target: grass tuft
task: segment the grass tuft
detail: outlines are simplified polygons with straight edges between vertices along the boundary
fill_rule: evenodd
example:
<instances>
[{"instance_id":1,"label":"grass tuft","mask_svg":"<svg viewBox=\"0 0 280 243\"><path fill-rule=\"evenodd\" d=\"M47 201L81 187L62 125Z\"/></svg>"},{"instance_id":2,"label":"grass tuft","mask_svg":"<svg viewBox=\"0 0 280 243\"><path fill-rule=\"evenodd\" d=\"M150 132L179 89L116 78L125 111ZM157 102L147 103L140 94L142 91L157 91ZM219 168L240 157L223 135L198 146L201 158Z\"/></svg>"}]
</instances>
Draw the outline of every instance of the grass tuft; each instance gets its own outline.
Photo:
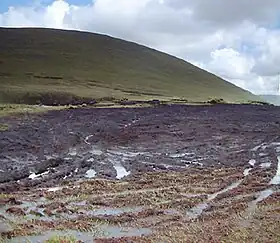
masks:
<instances>
[{"instance_id":1,"label":"grass tuft","mask_svg":"<svg viewBox=\"0 0 280 243\"><path fill-rule=\"evenodd\" d=\"M9 126L6 124L1 124L0 122L0 132L3 132L8 130Z\"/></svg>"},{"instance_id":2,"label":"grass tuft","mask_svg":"<svg viewBox=\"0 0 280 243\"><path fill-rule=\"evenodd\" d=\"M64 107L58 106L51 106L47 107L31 105L17 104L0 104L0 117L3 116L7 116L19 114L27 115L31 113L44 112L51 110L57 109L61 109ZM4 124L2 124L3 129L6 129L4 130L5 132L8 128L8 125ZM0 125L0 132L1 130L1 123Z\"/></svg>"},{"instance_id":3,"label":"grass tuft","mask_svg":"<svg viewBox=\"0 0 280 243\"><path fill-rule=\"evenodd\" d=\"M54 236L52 237L44 243L75 243L79 241L75 238L76 237L71 236Z\"/></svg>"}]
</instances>

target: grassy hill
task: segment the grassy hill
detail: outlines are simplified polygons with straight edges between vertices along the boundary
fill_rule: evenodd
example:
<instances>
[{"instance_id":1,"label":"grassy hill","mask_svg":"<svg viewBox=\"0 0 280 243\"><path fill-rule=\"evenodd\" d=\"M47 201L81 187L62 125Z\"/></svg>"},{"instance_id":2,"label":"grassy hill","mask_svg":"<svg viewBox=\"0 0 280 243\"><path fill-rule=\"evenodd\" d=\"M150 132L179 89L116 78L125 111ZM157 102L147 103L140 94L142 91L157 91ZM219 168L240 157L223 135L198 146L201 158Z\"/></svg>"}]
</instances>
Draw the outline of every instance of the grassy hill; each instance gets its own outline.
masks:
<instances>
[{"instance_id":1,"label":"grassy hill","mask_svg":"<svg viewBox=\"0 0 280 243\"><path fill-rule=\"evenodd\" d=\"M61 101L72 100L78 98L103 100L122 99L136 100L157 99L165 100L176 99L186 99L190 101L206 101L212 98L220 98L232 102L242 102L259 98L235 86L212 74L196 67L185 61L137 44L103 35L73 31L68 31L48 29L14 29L0 28L0 103L38 103L44 99L48 100L57 99Z\"/></svg>"}]
</instances>

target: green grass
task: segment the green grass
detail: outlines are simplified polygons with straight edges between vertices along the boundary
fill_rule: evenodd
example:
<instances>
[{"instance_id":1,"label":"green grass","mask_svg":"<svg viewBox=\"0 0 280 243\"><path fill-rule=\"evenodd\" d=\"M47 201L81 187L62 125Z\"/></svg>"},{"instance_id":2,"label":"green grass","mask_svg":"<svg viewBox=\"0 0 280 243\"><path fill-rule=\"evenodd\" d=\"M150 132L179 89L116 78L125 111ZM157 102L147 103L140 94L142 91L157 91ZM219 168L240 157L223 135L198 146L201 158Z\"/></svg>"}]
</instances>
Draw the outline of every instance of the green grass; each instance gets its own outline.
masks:
<instances>
[{"instance_id":1,"label":"green grass","mask_svg":"<svg viewBox=\"0 0 280 243\"><path fill-rule=\"evenodd\" d=\"M59 109L63 109L64 107L59 106L51 107L53 106L47 107L37 106L33 105L15 104L0 104L0 118L1 116L20 115L27 115L33 113L41 112L45 112L50 110ZM8 129L8 125L6 124L1 124L0 122L0 131L4 131Z\"/></svg>"},{"instance_id":2,"label":"green grass","mask_svg":"<svg viewBox=\"0 0 280 243\"><path fill-rule=\"evenodd\" d=\"M51 238L44 243L74 243L78 242L75 237L69 236L55 236Z\"/></svg>"},{"instance_id":3,"label":"green grass","mask_svg":"<svg viewBox=\"0 0 280 243\"><path fill-rule=\"evenodd\" d=\"M159 100L185 99L191 102L206 102L213 97L230 102L245 102L249 100L258 100L259 98L229 83L214 75L196 67L185 61L140 45L102 35L72 31L66 31L46 29L10 29L0 28L0 103L12 103L35 104L47 99L55 100L59 103L66 100L71 102L77 98L103 100L119 100L125 98L132 100L161 99Z\"/></svg>"},{"instance_id":4,"label":"green grass","mask_svg":"<svg viewBox=\"0 0 280 243\"><path fill-rule=\"evenodd\" d=\"M0 122L0 132L7 131L9 127L7 124L1 124Z\"/></svg>"},{"instance_id":5,"label":"green grass","mask_svg":"<svg viewBox=\"0 0 280 243\"><path fill-rule=\"evenodd\" d=\"M2 238L0 234L0 243L5 243L9 240L7 238L3 237Z\"/></svg>"}]
</instances>

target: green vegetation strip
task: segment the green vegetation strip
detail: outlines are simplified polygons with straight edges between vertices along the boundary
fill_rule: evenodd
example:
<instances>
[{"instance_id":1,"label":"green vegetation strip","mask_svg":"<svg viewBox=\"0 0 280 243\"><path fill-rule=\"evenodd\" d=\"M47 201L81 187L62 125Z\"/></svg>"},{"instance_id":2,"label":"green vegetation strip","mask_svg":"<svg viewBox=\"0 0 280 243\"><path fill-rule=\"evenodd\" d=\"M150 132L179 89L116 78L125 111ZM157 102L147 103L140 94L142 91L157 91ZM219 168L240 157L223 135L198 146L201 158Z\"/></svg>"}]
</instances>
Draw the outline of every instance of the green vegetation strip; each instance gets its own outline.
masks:
<instances>
[{"instance_id":1,"label":"green vegetation strip","mask_svg":"<svg viewBox=\"0 0 280 243\"><path fill-rule=\"evenodd\" d=\"M76 243L77 241L77 239L75 237L71 236L54 236L52 237L44 243Z\"/></svg>"}]
</instances>

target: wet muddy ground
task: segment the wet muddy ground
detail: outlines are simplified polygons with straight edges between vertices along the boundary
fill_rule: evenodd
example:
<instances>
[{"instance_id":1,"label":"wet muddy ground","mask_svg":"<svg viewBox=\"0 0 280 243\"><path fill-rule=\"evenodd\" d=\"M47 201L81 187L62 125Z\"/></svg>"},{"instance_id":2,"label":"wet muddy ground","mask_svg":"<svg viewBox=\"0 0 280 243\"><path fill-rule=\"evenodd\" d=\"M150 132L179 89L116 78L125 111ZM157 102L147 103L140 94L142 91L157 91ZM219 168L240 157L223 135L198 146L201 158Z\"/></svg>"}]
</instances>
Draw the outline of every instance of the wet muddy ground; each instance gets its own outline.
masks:
<instances>
[{"instance_id":1,"label":"wet muddy ground","mask_svg":"<svg viewBox=\"0 0 280 243\"><path fill-rule=\"evenodd\" d=\"M0 132L0 216L2 237L8 242L22 242L26 239L32 242L44 242L53 235L71 235L82 242L137 242L219 242L223 240L254 242L256 236L267 242L277 242L280 238L277 228L280 224L280 108L269 106L235 105L193 106L174 105L153 108L81 109L72 109L28 116L0 118L0 124L8 124L8 130Z\"/></svg>"}]
</instances>

